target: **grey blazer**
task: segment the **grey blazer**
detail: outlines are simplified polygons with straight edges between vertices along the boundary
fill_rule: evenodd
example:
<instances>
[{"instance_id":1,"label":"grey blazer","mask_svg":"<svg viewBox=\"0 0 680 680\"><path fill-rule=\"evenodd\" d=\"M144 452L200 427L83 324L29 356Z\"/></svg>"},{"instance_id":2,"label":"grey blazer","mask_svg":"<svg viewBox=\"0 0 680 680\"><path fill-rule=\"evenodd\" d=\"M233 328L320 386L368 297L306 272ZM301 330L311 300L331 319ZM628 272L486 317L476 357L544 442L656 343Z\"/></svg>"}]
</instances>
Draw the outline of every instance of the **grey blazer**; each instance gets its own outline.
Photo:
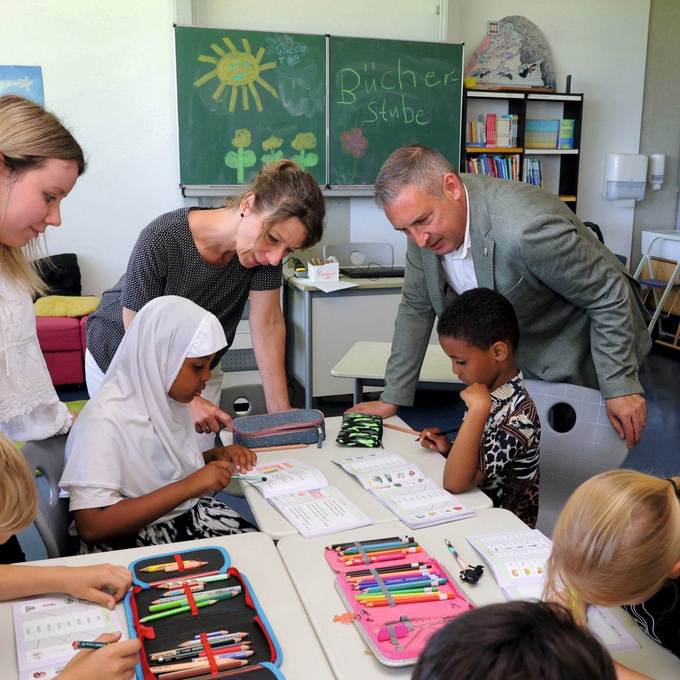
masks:
<instances>
[{"instance_id":1,"label":"grey blazer","mask_svg":"<svg viewBox=\"0 0 680 680\"><path fill-rule=\"evenodd\" d=\"M594 387L606 398L643 392L637 371L651 348L651 339L646 327L648 315L641 302L638 283L630 277L616 257L592 235L576 216L555 196L527 184L465 174L460 176L467 189L470 207L470 234L473 262L478 285L500 291L511 301L518 317L521 337L516 360L527 377ZM435 318L456 295L447 284L438 255L408 242L404 286L395 326L391 354L386 371L384 401L399 405L412 405L418 376Z\"/></svg>"}]
</instances>

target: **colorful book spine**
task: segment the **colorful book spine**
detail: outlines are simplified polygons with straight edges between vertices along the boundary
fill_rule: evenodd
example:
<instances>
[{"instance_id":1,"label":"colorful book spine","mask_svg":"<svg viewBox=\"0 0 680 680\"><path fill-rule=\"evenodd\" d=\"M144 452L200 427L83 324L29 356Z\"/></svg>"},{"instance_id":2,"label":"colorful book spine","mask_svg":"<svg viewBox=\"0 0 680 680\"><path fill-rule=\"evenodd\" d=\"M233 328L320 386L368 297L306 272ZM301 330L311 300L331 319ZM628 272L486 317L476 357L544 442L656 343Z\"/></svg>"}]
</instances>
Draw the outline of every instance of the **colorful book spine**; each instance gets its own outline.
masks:
<instances>
[{"instance_id":1,"label":"colorful book spine","mask_svg":"<svg viewBox=\"0 0 680 680\"><path fill-rule=\"evenodd\" d=\"M574 149L574 142L575 120L571 119L561 119L559 128L558 141L558 149Z\"/></svg>"}]
</instances>

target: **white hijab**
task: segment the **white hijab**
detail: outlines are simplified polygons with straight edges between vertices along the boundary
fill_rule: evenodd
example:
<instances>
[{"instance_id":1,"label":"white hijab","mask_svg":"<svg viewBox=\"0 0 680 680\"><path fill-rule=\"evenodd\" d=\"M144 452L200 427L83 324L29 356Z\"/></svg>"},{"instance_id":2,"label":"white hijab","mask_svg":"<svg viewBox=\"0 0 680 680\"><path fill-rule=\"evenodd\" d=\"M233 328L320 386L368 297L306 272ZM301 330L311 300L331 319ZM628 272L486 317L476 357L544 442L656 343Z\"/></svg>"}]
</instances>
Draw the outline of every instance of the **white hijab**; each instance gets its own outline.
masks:
<instances>
[{"instance_id":1,"label":"white hijab","mask_svg":"<svg viewBox=\"0 0 680 680\"><path fill-rule=\"evenodd\" d=\"M61 488L78 487L112 490L127 498L139 497L187 476L204 465L188 405L175 401L168 394L186 358L211 355L227 344L224 332L217 318L189 300L176 296L163 296L150 301L137 313L119 346L100 389L78 417L68 437L66 448L67 463L60 484ZM172 516L192 507L196 501L190 500L178 507Z\"/></svg>"}]
</instances>

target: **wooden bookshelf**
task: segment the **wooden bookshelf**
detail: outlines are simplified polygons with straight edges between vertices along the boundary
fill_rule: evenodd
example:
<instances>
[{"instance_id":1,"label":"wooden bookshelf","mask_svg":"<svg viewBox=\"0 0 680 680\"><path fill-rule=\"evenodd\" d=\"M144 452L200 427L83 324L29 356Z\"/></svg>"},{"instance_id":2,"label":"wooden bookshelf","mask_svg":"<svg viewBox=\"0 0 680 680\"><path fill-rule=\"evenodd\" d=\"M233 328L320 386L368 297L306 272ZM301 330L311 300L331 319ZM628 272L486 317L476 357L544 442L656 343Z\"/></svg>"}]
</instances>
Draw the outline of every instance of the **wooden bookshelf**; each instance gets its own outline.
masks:
<instances>
[{"instance_id":1,"label":"wooden bookshelf","mask_svg":"<svg viewBox=\"0 0 680 680\"><path fill-rule=\"evenodd\" d=\"M583 95L572 93L549 93L498 89L494 90L464 90L462 128L460 172L466 172L468 158L472 159L484 154L493 155L518 154L520 158L520 182L525 180L524 174L526 167L525 159L533 159L533 163L540 161L540 170L544 189L557 195L575 212L577 201L583 102ZM508 114L517 115L517 146L512 148L470 146L467 142L468 121L491 112L499 116ZM525 148L525 122L529 119L574 119L573 149L546 148Z\"/></svg>"}]
</instances>

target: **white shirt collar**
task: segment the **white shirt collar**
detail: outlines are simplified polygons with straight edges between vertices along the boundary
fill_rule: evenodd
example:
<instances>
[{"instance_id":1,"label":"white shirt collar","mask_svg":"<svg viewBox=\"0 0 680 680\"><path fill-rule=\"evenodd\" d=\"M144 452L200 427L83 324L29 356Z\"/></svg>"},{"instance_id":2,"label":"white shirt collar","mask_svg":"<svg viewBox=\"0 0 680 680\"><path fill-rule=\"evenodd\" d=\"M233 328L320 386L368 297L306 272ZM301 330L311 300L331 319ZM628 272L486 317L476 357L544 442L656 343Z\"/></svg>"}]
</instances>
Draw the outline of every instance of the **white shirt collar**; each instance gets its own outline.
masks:
<instances>
[{"instance_id":1,"label":"white shirt collar","mask_svg":"<svg viewBox=\"0 0 680 680\"><path fill-rule=\"evenodd\" d=\"M466 258L470 247L470 206L468 192L464 184L462 185L465 191L466 201L466 223L464 239L463 243L454 251L444 256L451 259L461 260Z\"/></svg>"}]
</instances>

